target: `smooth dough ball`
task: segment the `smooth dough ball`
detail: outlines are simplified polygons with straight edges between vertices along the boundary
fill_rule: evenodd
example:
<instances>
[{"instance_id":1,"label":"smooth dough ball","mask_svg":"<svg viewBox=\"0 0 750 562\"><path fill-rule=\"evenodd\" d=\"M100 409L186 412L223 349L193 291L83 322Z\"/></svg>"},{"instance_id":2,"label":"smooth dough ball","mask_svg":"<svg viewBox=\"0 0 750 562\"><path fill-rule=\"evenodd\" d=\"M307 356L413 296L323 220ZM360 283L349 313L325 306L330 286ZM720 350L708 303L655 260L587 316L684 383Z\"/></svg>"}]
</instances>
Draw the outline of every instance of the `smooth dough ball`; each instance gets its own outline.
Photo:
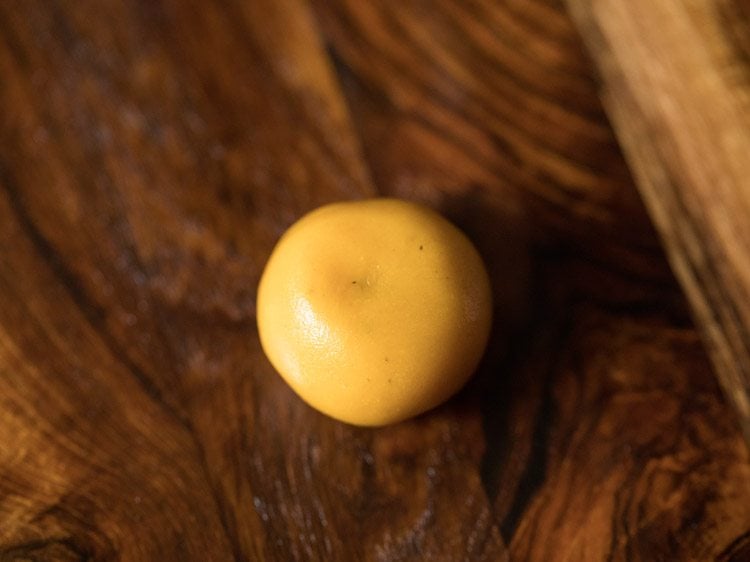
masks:
<instances>
[{"instance_id":1,"label":"smooth dough ball","mask_svg":"<svg viewBox=\"0 0 750 562\"><path fill-rule=\"evenodd\" d=\"M486 346L491 325L492 299L488 274L476 249L464 234L436 212L416 204L394 199L375 199L326 205L304 216L285 233L273 251L260 281L257 299L257 319L261 345L273 366L304 401L329 416L355 425L378 426L401 421L435 407L459 390L474 372Z\"/></svg>"}]
</instances>

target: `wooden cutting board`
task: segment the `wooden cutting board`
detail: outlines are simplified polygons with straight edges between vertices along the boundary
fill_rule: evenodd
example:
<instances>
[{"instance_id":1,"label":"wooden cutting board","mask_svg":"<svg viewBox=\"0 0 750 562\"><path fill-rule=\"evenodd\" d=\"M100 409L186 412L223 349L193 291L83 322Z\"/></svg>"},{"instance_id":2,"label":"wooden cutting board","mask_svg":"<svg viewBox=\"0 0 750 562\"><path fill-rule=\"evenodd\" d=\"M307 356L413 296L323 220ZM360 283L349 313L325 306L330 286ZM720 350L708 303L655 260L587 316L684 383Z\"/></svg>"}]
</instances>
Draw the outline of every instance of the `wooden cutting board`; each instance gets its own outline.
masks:
<instances>
[{"instance_id":1,"label":"wooden cutting board","mask_svg":"<svg viewBox=\"0 0 750 562\"><path fill-rule=\"evenodd\" d=\"M750 557L750 458L729 405L725 404L686 304L600 104L594 73L572 21L556 0L385 2L278 0L48 1L0 2L0 560L222 560L532 560L718 560L739 562ZM478 244L492 272L497 320L488 354L474 380L451 402L413 421L377 430L353 428L330 420L306 407L281 381L260 352L254 318L255 288L265 260L281 232L305 211L328 201L384 194L422 201L450 216Z\"/></svg>"}]
</instances>

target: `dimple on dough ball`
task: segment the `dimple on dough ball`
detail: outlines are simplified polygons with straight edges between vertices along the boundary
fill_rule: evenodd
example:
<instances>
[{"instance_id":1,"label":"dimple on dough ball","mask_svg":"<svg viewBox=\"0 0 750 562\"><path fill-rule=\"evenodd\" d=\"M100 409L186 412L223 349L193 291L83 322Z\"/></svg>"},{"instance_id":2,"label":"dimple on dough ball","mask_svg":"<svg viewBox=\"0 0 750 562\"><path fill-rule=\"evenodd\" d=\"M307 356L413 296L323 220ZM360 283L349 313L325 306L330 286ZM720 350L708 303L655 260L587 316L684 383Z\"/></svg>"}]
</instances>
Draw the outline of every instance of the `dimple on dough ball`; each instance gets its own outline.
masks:
<instances>
[{"instance_id":1,"label":"dimple on dough ball","mask_svg":"<svg viewBox=\"0 0 750 562\"><path fill-rule=\"evenodd\" d=\"M479 254L467 237L439 214L423 206L395 199L375 199L326 205L304 216L284 234L270 256L258 287L257 319L261 345L273 366L304 401L329 416L355 425L376 426L402 421L439 405L462 387L476 369L486 345L491 324L492 300L488 275Z\"/></svg>"}]
</instances>

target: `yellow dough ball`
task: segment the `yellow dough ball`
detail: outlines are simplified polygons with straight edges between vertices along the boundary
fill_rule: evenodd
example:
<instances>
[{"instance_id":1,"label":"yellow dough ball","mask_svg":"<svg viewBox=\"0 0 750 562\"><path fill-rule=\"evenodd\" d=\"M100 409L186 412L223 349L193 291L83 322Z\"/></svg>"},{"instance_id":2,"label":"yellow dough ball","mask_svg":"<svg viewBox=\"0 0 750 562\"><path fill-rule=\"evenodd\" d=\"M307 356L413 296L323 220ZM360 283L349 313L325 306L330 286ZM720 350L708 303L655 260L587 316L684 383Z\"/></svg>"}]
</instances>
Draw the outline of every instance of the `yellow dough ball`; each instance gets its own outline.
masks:
<instances>
[{"instance_id":1,"label":"yellow dough ball","mask_svg":"<svg viewBox=\"0 0 750 562\"><path fill-rule=\"evenodd\" d=\"M259 284L257 300L257 319L261 345L273 366L304 401L329 416L356 425L375 426L395 423L433 408L458 391L474 372L486 346L491 323L492 299L488 275L479 254L467 237L443 217L426 207L395 199L375 199L326 205L304 216L285 233L272 253Z\"/></svg>"}]
</instances>

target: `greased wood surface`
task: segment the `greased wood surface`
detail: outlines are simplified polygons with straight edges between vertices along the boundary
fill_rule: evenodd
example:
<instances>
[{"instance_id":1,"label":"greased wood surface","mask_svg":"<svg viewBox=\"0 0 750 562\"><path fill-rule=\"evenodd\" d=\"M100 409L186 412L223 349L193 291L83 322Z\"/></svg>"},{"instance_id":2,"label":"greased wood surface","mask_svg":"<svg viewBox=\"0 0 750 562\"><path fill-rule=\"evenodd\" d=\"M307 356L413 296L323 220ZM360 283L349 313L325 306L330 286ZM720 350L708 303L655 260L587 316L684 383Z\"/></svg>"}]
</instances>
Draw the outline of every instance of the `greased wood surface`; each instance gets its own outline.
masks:
<instances>
[{"instance_id":1,"label":"greased wood surface","mask_svg":"<svg viewBox=\"0 0 750 562\"><path fill-rule=\"evenodd\" d=\"M297 0L124 2L5 2L0 9L0 560L746 560L750 554L750 473L747 450L720 392L600 106L588 63L568 17L557 2L313 3ZM274 242L295 217L324 202L386 193L426 201L457 221L479 245L492 270L499 318L490 349L477 377L459 396L434 412L393 428L355 429L321 417L293 396L261 355L254 323L255 285Z\"/></svg>"}]
</instances>

